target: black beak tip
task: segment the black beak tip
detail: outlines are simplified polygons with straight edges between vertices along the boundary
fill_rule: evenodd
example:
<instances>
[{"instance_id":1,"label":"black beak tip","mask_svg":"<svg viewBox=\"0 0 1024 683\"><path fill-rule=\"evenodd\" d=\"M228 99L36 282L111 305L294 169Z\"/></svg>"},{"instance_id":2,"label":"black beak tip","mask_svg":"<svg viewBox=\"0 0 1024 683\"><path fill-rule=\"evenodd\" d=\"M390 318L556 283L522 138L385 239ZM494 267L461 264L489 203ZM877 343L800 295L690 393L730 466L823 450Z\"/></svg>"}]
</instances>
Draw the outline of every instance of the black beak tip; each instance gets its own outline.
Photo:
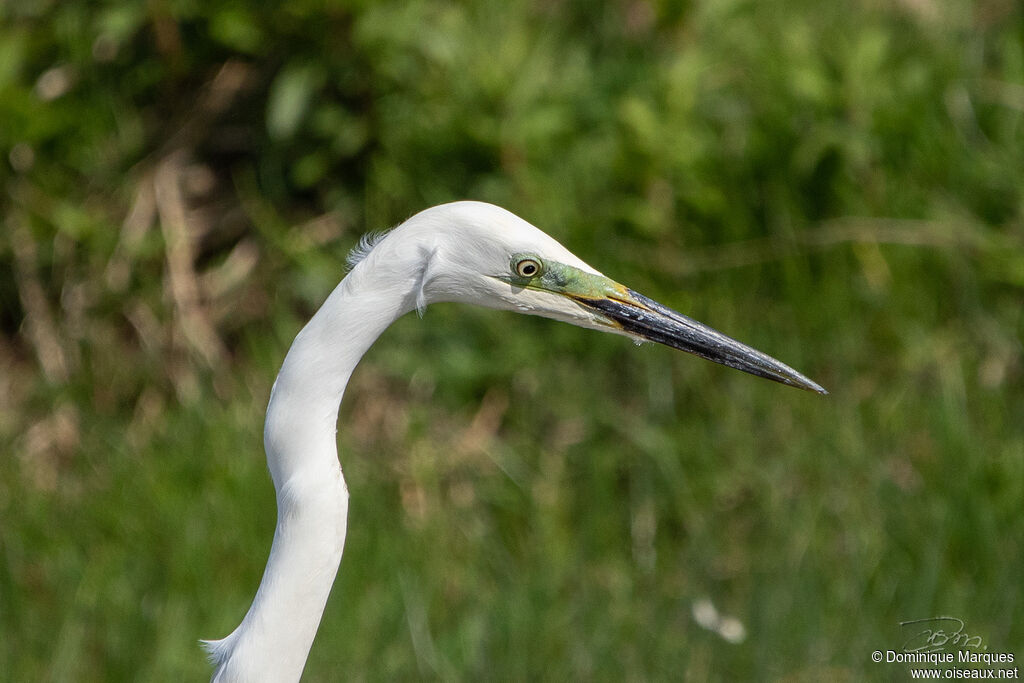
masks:
<instances>
[{"instance_id":1,"label":"black beak tip","mask_svg":"<svg viewBox=\"0 0 1024 683\"><path fill-rule=\"evenodd\" d=\"M807 389L816 393L823 396L827 396L830 395L829 391L820 385L810 380L808 388Z\"/></svg>"},{"instance_id":2,"label":"black beak tip","mask_svg":"<svg viewBox=\"0 0 1024 683\"><path fill-rule=\"evenodd\" d=\"M764 372L762 368L753 369L748 367L738 367L737 369L800 389L820 395L825 396L829 396L829 391L814 381L789 367L780 363L774 368L775 372ZM779 373L779 365L783 371Z\"/></svg>"}]
</instances>

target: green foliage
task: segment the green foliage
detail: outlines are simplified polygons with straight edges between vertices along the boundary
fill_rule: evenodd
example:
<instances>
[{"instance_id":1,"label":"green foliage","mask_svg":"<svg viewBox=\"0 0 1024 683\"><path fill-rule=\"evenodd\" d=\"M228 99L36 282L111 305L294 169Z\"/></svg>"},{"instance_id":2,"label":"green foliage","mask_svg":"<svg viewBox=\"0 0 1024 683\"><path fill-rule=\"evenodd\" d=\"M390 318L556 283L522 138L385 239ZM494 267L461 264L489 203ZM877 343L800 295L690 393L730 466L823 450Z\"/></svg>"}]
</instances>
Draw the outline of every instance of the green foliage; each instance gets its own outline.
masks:
<instances>
[{"instance_id":1,"label":"green foliage","mask_svg":"<svg viewBox=\"0 0 1024 683\"><path fill-rule=\"evenodd\" d=\"M463 197L496 202L528 218L605 273L790 363L834 392L823 400L678 354L539 320L442 305L399 321L366 357L343 404L338 440L353 500L347 553L305 679L890 680L903 669L870 661L870 652L903 644L899 621L945 614L961 617L992 651L1023 653L1024 464L1024 9L1005 0L854 3L632 0L607 3L502 1L141 3L68 1L0 4L0 550L0 671L11 680L200 680L209 672L195 640L227 634L246 611L268 552L275 514L259 436L269 386L291 338L343 274L344 254L364 231L389 227L423 207ZM699 626L693 608L706 598L745 625L746 640L734 644Z\"/></svg>"}]
</instances>

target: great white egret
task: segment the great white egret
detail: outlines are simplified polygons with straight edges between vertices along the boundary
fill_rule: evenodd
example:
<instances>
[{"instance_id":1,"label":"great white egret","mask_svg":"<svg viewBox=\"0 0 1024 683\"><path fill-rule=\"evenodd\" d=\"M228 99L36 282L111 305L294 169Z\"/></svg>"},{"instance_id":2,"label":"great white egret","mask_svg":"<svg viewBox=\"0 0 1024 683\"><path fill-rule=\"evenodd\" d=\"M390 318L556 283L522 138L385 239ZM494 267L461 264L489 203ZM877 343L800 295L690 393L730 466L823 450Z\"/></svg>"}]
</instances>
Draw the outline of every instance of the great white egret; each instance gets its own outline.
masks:
<instances>
[{"instance_id":1,"label":"great white egret","mask_svg":"<svg viewBox=\"0 0 1024 683\"><path fill-rule=\"evenodd\" d=\"M336 452L336 420L345 387L357 363L385 328L403 314L435 302L462 302L551 318L584 327L661 343L767 379L825 394L822 387L786 365L603 276L542 231L508 211L486 203L463 201L426 209L384 235L363 240L350 258L351 270L294 340L272 389L264 427L265 450L276 493L278 517L270 555L254 601L240 625L224 639L204 642L215 668L214 683L264 681L279 683L299 680L342 557L347 525L348 493Z\"/></svg>"}]
</instances>

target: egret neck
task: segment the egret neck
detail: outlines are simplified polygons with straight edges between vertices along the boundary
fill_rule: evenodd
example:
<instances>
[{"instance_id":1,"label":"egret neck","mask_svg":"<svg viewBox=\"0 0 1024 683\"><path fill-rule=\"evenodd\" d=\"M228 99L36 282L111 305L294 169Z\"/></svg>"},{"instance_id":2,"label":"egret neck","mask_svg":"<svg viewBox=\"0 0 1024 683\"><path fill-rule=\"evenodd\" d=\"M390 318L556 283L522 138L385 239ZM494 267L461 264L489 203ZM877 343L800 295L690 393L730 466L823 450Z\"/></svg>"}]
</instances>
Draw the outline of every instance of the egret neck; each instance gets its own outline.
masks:
<instances>
[{"instance_id":1,"label":"egret neck","mask_svg":"<svg viewBox=\"0 0 1024 683\"><path fill-rule=\"evenodd\" d=\"M214 682L255 681L299 681L343 554L347 522L348 492L337 456L336 427L341 400L350 376L360 359L389 324L416 306L416 287L398 288L378 270L361 269L343 280L293 342L273 387L267 411L264 434L267 461L276 492L278 516L271 551L256 597L240 625L226 639L204 642L215 665Z\"/></svg>"}]
</instances>

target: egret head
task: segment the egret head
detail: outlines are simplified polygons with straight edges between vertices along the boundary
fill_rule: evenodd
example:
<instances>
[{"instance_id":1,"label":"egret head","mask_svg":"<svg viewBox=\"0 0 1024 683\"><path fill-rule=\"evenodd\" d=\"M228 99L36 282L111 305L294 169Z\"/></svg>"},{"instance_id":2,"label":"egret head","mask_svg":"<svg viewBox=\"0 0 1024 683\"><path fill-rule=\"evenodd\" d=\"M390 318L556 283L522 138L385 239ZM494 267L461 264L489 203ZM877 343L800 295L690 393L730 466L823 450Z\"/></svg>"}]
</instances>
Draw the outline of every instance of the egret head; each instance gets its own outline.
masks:
<instances>
[{"instance_id":1,"label":"egret head","mask_svg":"<svg viewBox=\"0 0 1024 683\"><path fill-rule=\"evenodd\" d=\"M401 233L401 239L394 240L386 258L423 264L418 276L416 305L421 308L432 302L454 301L542 316L589 328L621 334L637 340L657 342L760 377L823 394L827 393L821 386L786 365L707 326L634 291L593 269L548 235L517 216L494 205L477 202L459 202L433 207L413 217L382 240Z\"/></svg>"}]
</instances>

